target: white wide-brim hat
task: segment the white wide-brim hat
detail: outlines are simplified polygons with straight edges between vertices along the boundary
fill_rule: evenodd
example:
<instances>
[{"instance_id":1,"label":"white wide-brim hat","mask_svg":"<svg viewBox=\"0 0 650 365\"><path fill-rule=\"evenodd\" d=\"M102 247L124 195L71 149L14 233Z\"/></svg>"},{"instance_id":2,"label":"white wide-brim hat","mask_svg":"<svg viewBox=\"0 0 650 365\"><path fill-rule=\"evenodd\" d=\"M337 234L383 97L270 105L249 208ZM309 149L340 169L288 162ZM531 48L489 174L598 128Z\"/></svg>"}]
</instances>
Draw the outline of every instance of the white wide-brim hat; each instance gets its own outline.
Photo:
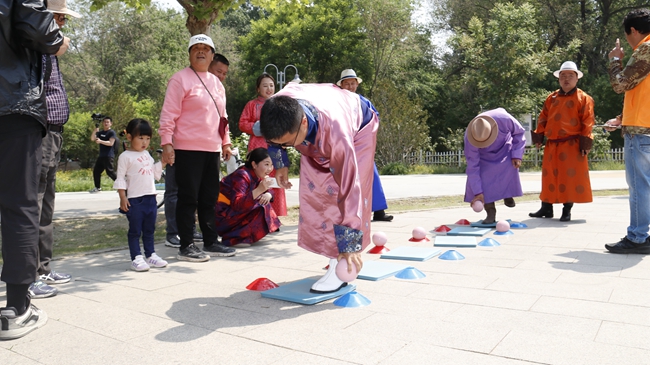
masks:
<instances>
[{"instance_id":1,"label":"white wide-brim hat","mask_svg":"<svg viewBox=\"0 0 650 365\"><path fill-rule=\"evenodd\" d=\"M193 46L197 44L205 44L211 47L213 53L216 53L214 44L211 38L208 36L204 34L199 34L191 37L190 40L188 47L188 53L192 46Z\"/></svg>"},{"instance_id":2,"label":"white wide-brim hat","mask_svg":"<svg viewBox=\"0 0 650 365\"><path fill-rule=\"evenodd\" d=\"M341 76L339 81L336 84L340 87L343 80L351 78L356 78L358 83L362 83L362 79L358 77L353 69L346 69L341 72Z\"/></svg>"},{"instance_id":3,"label":"white wide-brim hat","mask_svg":"<svg viewBox=\"0 0 650 365\"><path fill-rule=\"evenodd\" d=\"M583 73L579 70L578 69L576 64L572 61L565 61L561 66L559 70L552 72L555 77L559 78L560 72L565 71L572 71L577 73L578 79L582 78L583 77Z\"/></svg>"},{"instance_id":4,"label":"white wide-brim hat","mask_svg":"<svg viewBox=\"0 0 650 365\"><path fill-rule=\"evenodd\" d=\"M47 3L47 10L53 13L69 15L75 18L82 18L81 14L78 13L67 8L66 0L49 0Z\"/></svg>"},{"instance_id":5,"label":"white wide-brim hat","mask_svg":"<svg viewBox=\"0 0 650 365\"><path fill-rule=\"evenodd\" d=\"M499 132L497 123L492 117L485 115L479 115L470 122L467 128L467 139L475 148L484 148L490 146L496 139Z\"/></svg>"}]
</instances>

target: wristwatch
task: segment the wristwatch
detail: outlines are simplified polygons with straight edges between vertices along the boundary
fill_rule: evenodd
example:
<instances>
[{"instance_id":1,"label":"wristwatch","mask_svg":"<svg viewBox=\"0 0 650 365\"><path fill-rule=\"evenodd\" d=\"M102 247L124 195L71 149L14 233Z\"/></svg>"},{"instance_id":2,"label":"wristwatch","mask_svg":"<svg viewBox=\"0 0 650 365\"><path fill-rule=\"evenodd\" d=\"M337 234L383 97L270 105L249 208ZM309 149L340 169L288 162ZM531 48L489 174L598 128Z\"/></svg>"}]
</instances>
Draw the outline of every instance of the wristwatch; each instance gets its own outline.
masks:
<instances>
[{"instance_id":1,"label":"wristwatch","mask_svg":"<svg viewBox=\"0 0 650 365\"><path fill-rule=\"evenodd\" d=\"M620 58L618 57L611 57L610 60L610 64L611 62L620 61Z\"/></svg>"}]
</instances>

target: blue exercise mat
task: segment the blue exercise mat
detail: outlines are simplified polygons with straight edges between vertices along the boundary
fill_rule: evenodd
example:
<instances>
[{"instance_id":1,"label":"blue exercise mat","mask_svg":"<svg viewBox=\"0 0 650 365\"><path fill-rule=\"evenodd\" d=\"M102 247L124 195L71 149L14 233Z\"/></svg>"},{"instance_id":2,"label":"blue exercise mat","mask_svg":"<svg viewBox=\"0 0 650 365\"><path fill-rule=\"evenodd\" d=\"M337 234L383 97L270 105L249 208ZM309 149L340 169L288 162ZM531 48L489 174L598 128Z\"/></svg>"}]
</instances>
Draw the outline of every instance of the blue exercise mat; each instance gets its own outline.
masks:
<instances>
[{"instance_id":1,"label":"blue exercise mat","mask_svg":"<svg viewBox=\"0 0 650 365\"><path fill-rule=\"evenodd\" d=\"M496 228L496 220L494 223L486 224L480 223L484 220L479 220L479 221L471 223L470 226L471 227L484 228ZM511 220L509 219L505 220L508 221L510 224Z\"/></svg>"},{"instance_id":2,"label":"blue exercise mat","mask_svg":"<svg viewBox=\"0 0 650 365\"><path fill-rule=\"evenodd\" d=\"M380 258L383 259L407 260L414 261L425 261L439 254L442 250L433 248L425 247L399 247L394 249L387 253L381 255Z\"/></svg>"},{"instance_id":3,"label":"blue exercise mat","mask_svg":"<svg viewBox=\"0 0 650 365\"><path fill-rule=\"evenodd\" d=\"M475 237L467 236L435 236L434 247L476 247L477 243Z\"/></svg>"},{"instance_id":4,"label":"blue exercise mat","mask_svg":"<svg viewBox=\"0 0 650 365\"><path fill-rule=\"evenodd\" d=\"M262 297L287 301L307 305L311 305L331 299L336 298L353 291L356 289L356 285L350 284L333 293L319 294L311 293L309 288L319 279L308 278L297 281L279 286L279 287L261 292Z\"/></svg>"},{"instance_id":5,"label":"blue exercise mat","mask_svg":"<svg viewBox=\"0 0 650 365\"><path fill-rule=\"evenodd\" d=\"M463 227L457 227L450 230L452 231L447 232L447 236L482 236L490 232L492 230L489 228Z\"/></svg>"},{"instance_id":6,"label":"blue exercise mat","mask_svg":"<svg viewBox=\"0 0 650 365\"><path fill-rule=\"evenodd\" d=\"M356 278L364 280L376 281L384 279L393 276L397 273L409 267L409 265L388 262L376 261L367 261L363 263L363 268Z\"/></svg>"}]
</instances>

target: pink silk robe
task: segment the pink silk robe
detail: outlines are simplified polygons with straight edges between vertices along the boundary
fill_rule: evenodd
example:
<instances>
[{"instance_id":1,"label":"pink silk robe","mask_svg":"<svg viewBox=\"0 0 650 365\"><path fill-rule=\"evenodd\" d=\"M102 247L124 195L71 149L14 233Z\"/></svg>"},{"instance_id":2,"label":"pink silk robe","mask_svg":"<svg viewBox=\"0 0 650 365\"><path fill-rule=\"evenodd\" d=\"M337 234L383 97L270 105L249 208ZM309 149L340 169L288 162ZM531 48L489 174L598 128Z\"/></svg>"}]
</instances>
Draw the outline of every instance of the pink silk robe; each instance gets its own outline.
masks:
<instances>
[{"instance_id":1,"label":"pink silk robe","mask_svg":"<svg viewBox=\"0 0 650 365\"><path fill-rule=\"evenodd\" d=\"M277 94L308 101L318 112L318 129L314 144L306 142L295 148L301 153L300 186L300 206L298 236L298 245L307 250L333 259L339 255L339 243L344 242L358 241L354 251L362 251L370 242L370 229L374 157L379 119L374 113L371 121L361 129L363 119L359 96L330 84L290 84ZM354 230L360 230L362 234L360 241L358 235ZM352 229L342 233L340 229ZM335 234L335 225L339 226Z\"/></svg>"}]
</instances>

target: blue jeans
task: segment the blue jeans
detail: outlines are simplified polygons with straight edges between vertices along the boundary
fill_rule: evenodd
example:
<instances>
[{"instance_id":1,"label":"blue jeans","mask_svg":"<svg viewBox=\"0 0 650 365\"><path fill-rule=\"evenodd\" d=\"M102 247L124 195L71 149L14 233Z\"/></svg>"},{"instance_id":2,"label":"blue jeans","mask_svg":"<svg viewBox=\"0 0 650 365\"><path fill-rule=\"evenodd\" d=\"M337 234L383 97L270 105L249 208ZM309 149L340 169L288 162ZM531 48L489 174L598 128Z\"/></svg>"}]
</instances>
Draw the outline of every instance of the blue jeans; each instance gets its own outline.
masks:
<instances>
[{"instance_id":1,"label":"blue jeans","mask_svg":"<svg viewBox=\"0 0 650 365\"><path fill-rule=\"evenodd\" d=\"M648 237L648 233L650 224L650 136L638 134L630 135L625 133L624 140L624 146L626 173L626 178L629 188L630 224L627 230L627 238L634 243L644 243Z\"/></svg>"},{"instance_id":2,"label":"blue jeans","mask_svg":"<svg viewBox=\"0 0 650 365\"><path fill-rule=\"evenodd\" d=\"M129 210L126 214L129 223L128 238L128 242L131 258L133 261L137 255L141 255L139 240L141 236L145 253L145 257L149 258L154 251L154 236L157 213L157 208L156 195L147 195L142 197L128 198L130 205Z\"/></svg>"}]
</instances>

